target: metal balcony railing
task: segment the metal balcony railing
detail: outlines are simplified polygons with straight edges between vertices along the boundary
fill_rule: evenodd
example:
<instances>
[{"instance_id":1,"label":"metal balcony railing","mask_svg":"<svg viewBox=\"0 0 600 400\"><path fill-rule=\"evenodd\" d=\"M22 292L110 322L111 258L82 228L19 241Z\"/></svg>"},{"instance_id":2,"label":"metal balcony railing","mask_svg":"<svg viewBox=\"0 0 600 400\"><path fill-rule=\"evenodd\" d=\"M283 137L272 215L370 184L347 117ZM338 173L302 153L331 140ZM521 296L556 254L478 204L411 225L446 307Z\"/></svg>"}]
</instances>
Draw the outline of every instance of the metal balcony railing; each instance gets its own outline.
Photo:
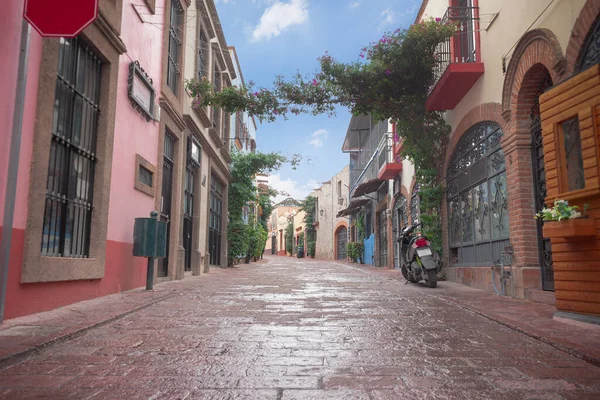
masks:
<instances>
[{"instance_id":1,"label":"metal balcony railing","mask_svg":"<svg viewBox=\"0 0 600 400\"><path fill-rule=\"evenodd\" d=\"M477 56L478 52L477 43L477 36L479 33L476 29L476 23L479 19L478 7L463 6L457 7L449 7L443 17L442 22L450 22L457 25L457 32L454 36L439 44L435 52L436 66L434 70L435 78L434 82L430 89L430 93L451 63L471 63L478 62Z\"/></svg>"},{"instance_id":2,"label":"metal balcony railing","mask_svg":"<svg viewBox=\"0 0 600 400\"><path fill-rule=\"evenodd\" d=\"M387 133L389 134L384 135L381 140L378 146L377 152L378 162L378 172L387 164L394 163L393 145L394 145L392 133Z\"/></svg>"}]
</instances>

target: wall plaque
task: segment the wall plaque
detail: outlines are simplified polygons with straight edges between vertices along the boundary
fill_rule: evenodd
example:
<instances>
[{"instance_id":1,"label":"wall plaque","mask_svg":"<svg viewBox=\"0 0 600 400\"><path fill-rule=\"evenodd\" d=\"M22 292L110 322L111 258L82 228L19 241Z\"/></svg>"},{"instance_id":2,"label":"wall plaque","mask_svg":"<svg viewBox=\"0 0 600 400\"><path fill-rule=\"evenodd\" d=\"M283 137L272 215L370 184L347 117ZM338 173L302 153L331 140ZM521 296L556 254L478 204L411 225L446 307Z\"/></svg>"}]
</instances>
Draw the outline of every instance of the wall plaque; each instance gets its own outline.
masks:
<instances>
[{"instance_id":1,"label":"wall plaque","mask_svg":"<svg viewBox=\"0 0 600 400\"><path fill-rule=\"evenodd\" d=\"M152 80L141 67L138 61L130 62L129 68L128 85L128 94L133 108L137 110L148 122L154 118L154 112L156 92L152 85Z\"/></svg>"}]
</instances>

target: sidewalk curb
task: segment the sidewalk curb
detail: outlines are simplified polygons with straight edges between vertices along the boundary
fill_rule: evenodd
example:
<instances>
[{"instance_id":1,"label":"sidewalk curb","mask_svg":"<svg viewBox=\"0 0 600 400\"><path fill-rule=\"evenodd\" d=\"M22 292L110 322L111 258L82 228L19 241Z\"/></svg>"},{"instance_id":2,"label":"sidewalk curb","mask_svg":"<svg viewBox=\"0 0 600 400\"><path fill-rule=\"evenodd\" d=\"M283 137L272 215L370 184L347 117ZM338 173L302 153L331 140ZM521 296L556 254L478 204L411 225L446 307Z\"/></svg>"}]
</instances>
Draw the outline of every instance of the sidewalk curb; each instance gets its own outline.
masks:
<instances>
[{"instance_id":1,"label":"sidewalk curb","mask_svg":"<svg viewBox=\"0 0 600 400\"><path fill-rule=\"evenodd\" d=\"M582 351L535 333L529 331L512 323L503 320L499 318L493 317L480 311L468 307L455 300L450 297L444 297L433 294L428 294L428 295L437 299L450 302L459 308L483 317L487 319L525 335L544 343L595 366L600 367L600 358L586 354Z\"/></svg>"},{"instance_id":2,"label":"sidewalk curb","mask_svg":"<svg viewBox=\"0 0 600 400\"><path fill-rule=\"evenodd\" d=\"M91 330L111 323L121 319L127 316L149 307L155 304L175 296L175 294L168 294L152 301L148 303L112 317L75 330L71 332L68 332L57 337L38 344L33 345L31 348L0 358L0 369L3 369L19 361L28 356L36 353L43 349L51 346L80 336Z\"/></svg>"}]
</instances>

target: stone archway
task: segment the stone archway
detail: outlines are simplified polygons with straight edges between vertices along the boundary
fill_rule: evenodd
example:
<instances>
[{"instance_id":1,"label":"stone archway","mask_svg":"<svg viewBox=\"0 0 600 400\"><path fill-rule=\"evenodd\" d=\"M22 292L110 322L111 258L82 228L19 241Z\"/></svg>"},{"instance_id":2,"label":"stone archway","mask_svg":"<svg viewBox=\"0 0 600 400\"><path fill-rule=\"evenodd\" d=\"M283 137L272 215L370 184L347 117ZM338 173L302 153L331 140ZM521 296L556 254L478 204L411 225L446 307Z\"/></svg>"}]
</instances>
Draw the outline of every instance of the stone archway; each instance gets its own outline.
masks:
<instances>
[{"instance_id":1,"label":"stone archway","mask_svg":"<svg viewBox=\"0 0 600 400\"><path fill-rule=\"evenodd\" d=\"M522 86L525 75L534 64L542 64L550 73L553 82L560 82L565 75L567 63L557 38L555 34L548 29L536 29L528 32L522 36L514 51L508 66L503 86L502 103L502 109L504 118L508 121L514 122L515 107L518 99L518 89ZM507 138L513 136L508 132Z\"/></svg>"},{"instance_id":2,"label":"stone archway","mask_svg":"<svg viewBox=\"0 0 600 400\"><path fill-rule=\"evenodd\" d=\"M503 92L502 114L508 125L502 144L507 162L507 178L509 183L510 217L514 254L513 265L521 268L521 276L517 278L517 290L522 297L528 288L542 288L542 281L545 280L544 289L553 290L550 251L543 239L541 228L533 217L545 201L545 174L541 130L539 123L539 95L554 82L560 82L566 74L567 63L555 35L549 29L538 29L526 33L517 45L506 74ZM529 238L538 238L534 243Z\"/></svg>"},{"instance_id":3,"label":"stone archway","mask_svg":"<svg viewBox=\"0 0 600 400\"><path fill-rule=\"evenodd\" d=\"M577 65L580 56L582 45L583 47L590 32L596 24L600 13L600 1L596 0L587 0L586 3L582 9L579 16L574 25L572 30L571 37L567 46L566 53L566 62L567 64L566 71L567 77L575 73Z\"/></svg>"},{"instance_id":4,"label":"stone archway","mask_svg":"<svg viewBox=\"0 0 600 400\"><path fill-rule=\"evenodd\" d=\"M346 244L348 241L348 226L346 222L339 222L334 231L333 244L334 256L334 260L339 260L344 261L347 259Z\"/></svg>"}]
</instances>

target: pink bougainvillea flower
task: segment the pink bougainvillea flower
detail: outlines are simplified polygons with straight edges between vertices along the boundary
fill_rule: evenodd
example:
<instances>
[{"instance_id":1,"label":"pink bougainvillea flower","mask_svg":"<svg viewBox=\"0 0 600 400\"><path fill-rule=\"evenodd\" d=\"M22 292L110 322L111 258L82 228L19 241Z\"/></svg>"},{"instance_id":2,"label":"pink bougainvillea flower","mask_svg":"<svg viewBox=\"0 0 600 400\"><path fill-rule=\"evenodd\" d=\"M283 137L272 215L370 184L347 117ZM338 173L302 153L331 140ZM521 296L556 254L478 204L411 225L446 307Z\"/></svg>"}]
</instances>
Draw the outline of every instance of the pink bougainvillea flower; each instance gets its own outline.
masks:
<instances>
[{"instance_id":1,"label":"pink bougainvillea flower","mask_svg":"<svg viewBox=\"0 0 600 400\"><path fill-rule=\"evenodd\" d=\"M436 23L437 22L440 22L441 20L441 18L435 18Z\"/></svg>"},{"instance_id":2,"label":"pink bougainvillea flower","mask_svg":"<svg viewBox=\"0 0 600 400\"><path fill-rule=\"evenodd\" d=\"M385 74L386 72L386 75L390 76L388 75L391 75L391 71L389 70L390 69L386 70Z\"/></svg>"},{"instance_id":3,"label":"pink bougainvillea flower","mask_svg":"<svg viewBox=\"0 0 600 400\"><path fill-rule=\"evenodd\" d=\"M317 86L318 85L318 81L315 79L313 79L312 84L313 86Z\"/></svg>"}]
</instances>

